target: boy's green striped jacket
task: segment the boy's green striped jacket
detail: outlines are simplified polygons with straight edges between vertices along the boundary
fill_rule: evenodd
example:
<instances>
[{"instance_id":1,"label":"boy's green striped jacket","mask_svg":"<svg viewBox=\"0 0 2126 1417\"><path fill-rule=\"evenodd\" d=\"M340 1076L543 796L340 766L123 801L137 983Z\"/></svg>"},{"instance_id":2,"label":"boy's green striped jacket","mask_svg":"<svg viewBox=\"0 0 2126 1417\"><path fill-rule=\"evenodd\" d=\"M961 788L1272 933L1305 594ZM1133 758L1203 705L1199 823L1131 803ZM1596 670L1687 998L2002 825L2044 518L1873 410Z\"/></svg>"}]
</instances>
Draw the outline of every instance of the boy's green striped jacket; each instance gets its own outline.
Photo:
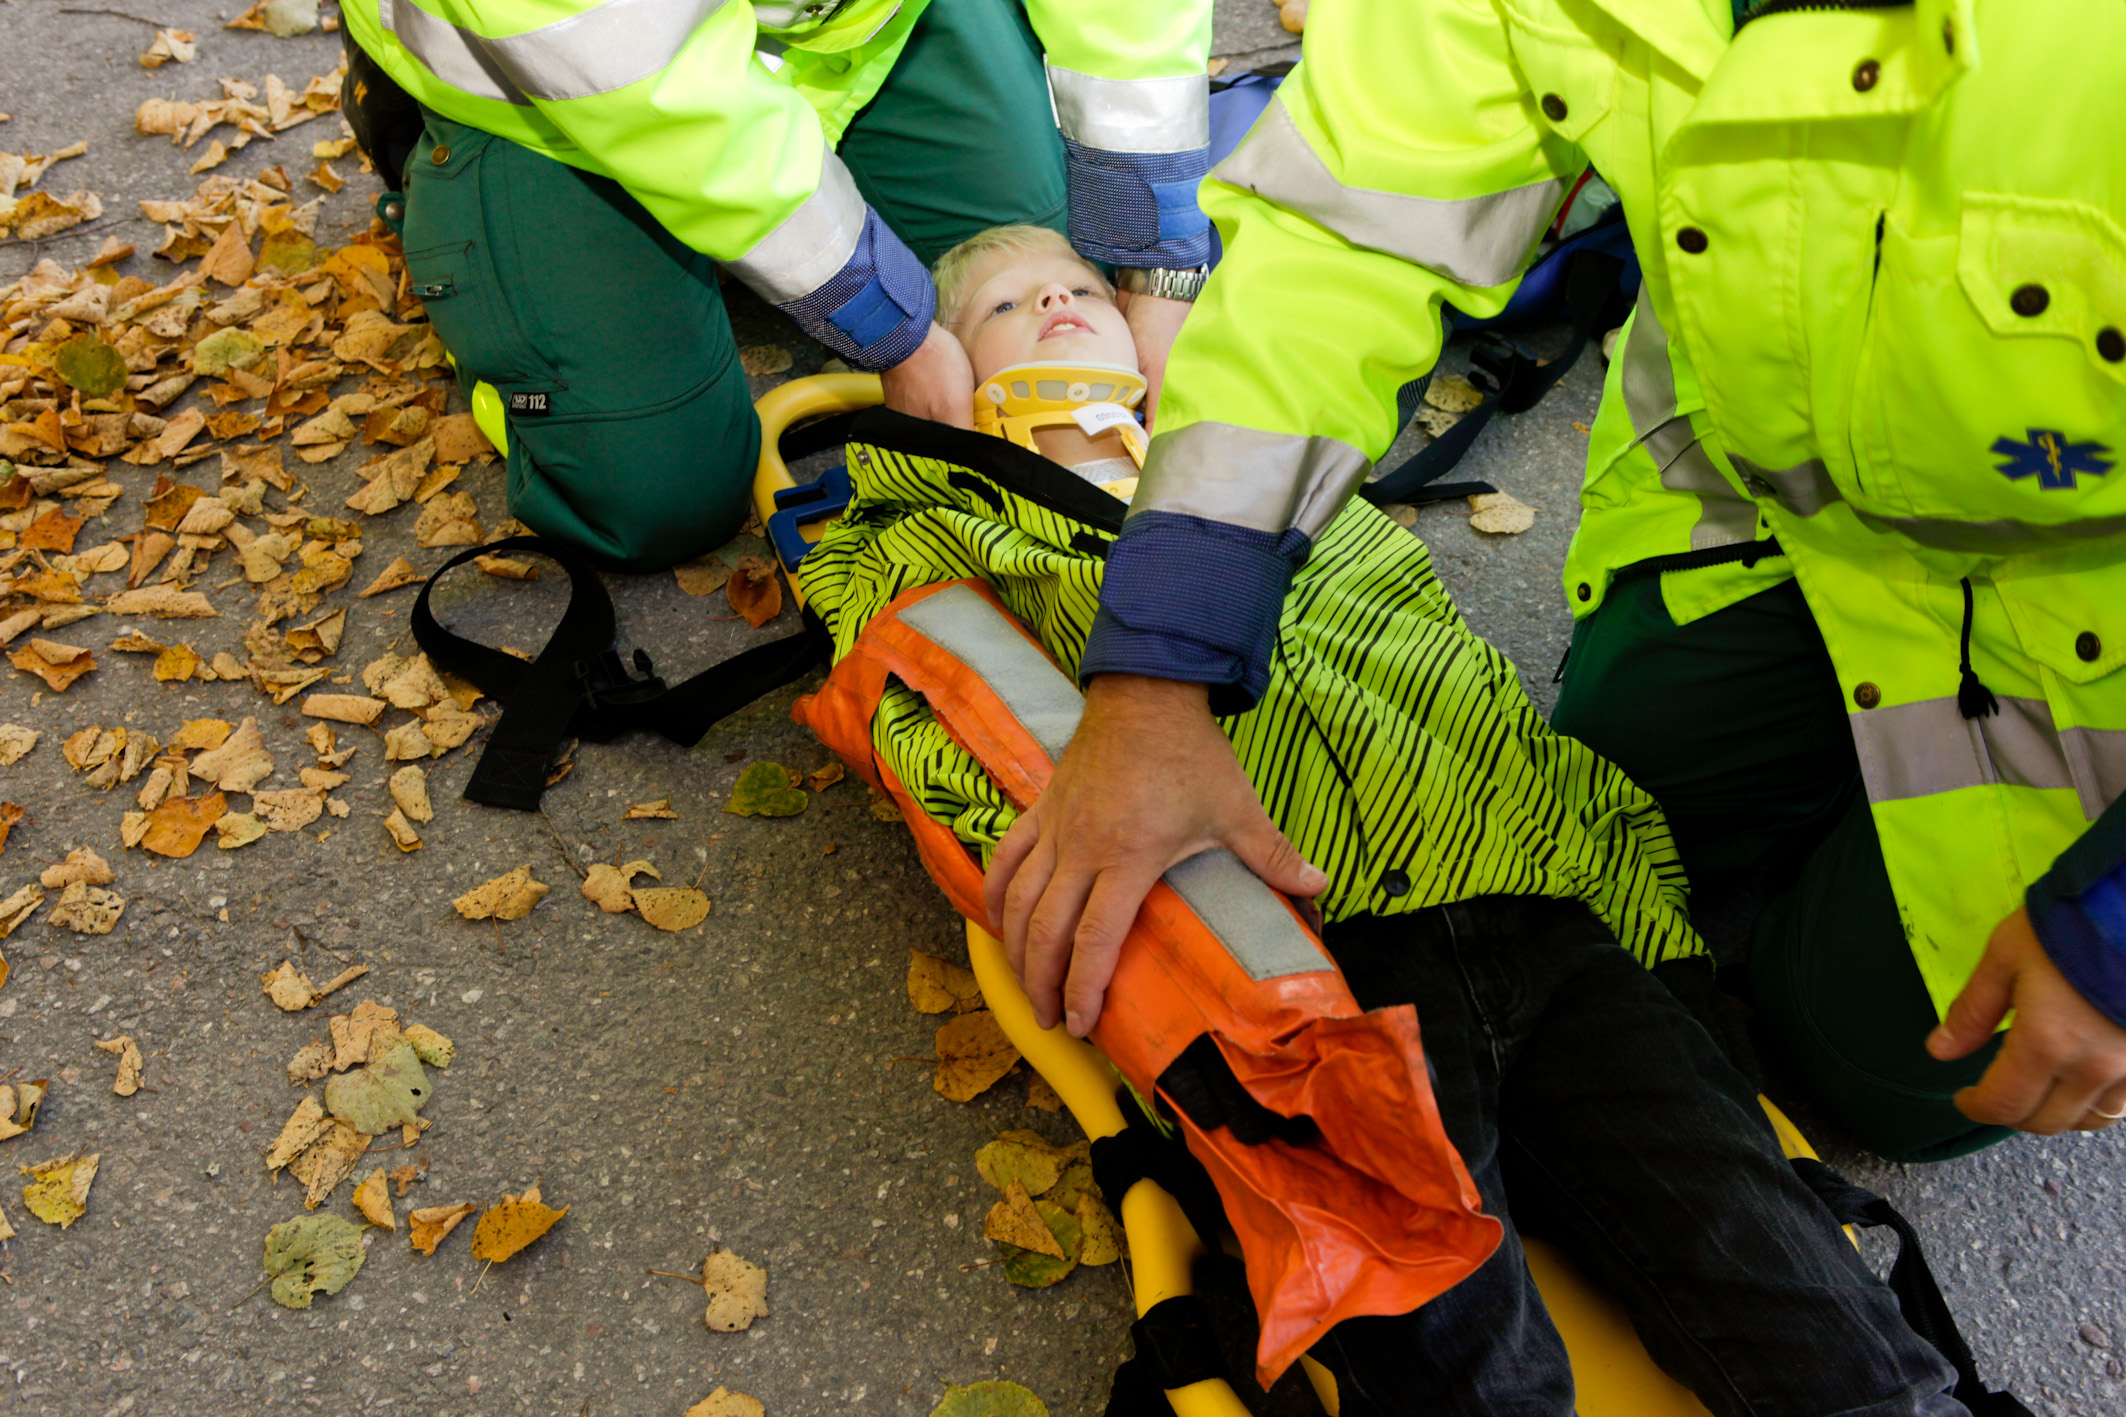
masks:
<instances>
[{"instance_id":1,"label":"boy's green striped jacket","mask_svg":"<svg viewBox=\"0 0 2126 1417\"><path fill-rule=\"evenodd\" d=\"M1372 507L1354 500L1322 535L1284 604L1268 690L1254 709L1221 722L1273 819L1332 883L1320 902L1326 920L1401 912L1488 894L1578 897L1647 965L1704 950L1687 919L1687 886L1664 816L1651 798L1583 744L1552 732L1523 691L1510 661L1470 630L1433 574L1425 544ZM837 660L872 616L908 588L961 577L985 579L1067 670L1075 675L1096 610L1105 547L1120 525L1124 504L1052 463L1006 442L872 411L858 418L847 452L854 499L800 564L801 589L830 629ZM919 695L893 684L872 724L874 750L933 816L986 857L1016 814L976 761L937 725Z\"/></svg>"}]
</instances>

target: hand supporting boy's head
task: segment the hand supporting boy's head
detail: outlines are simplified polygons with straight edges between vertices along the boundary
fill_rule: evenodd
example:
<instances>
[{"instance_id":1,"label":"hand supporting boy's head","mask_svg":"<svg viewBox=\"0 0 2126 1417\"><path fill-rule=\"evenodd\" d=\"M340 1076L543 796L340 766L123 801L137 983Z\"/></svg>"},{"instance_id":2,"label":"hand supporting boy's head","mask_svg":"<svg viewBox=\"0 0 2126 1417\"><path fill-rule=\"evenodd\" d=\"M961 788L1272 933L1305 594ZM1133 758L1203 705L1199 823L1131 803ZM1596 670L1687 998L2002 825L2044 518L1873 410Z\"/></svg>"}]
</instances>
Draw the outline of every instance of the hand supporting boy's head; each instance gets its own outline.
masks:
<instances>
[{"instance_id":1,"label":"hand supporting boy's head","mask_svg":"<svg viewBox=\"0 0 2126 1417\"><path fill-rule=\"evenodd\" d=\"M958 338L968 354L977 386L1002 368L1031 363L1094 364L1139 369L1134 340L1106 278L1071 247L1063 235L1044 227L1013 225L987 229L948 251L935 266L939 322Z\"/></svg>"}]
</instances>

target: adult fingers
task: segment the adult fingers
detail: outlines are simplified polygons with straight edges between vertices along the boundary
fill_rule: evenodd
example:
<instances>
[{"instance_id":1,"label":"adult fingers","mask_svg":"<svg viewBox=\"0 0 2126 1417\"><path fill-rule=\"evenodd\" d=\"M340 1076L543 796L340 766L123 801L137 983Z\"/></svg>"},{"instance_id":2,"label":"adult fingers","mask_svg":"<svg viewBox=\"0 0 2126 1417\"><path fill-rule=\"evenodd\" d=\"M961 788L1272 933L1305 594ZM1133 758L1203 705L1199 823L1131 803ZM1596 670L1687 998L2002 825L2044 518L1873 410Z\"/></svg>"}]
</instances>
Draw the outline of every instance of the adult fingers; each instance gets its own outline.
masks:
<instances>
[{"instance_id":1,"label":"adult fingers","mask_svg":"<svg viewBox=\"0 0 2126 1417\"><path fill-rule=\"evenodd\" d=\"M1018 871L1039 841L1041 835L1036 808L1021 813L999 842L993 853L984 877L984 905L992 932L1003 936L1007 893Z\"/></svg>"},{"instance_id":2,"label":"adult fingers","mask_svg":"<svg viewBox=\"0 0 2126 1417\"><path fill-rule=\"evenodd\" d=\"M1266 814L1258 812L1258 820L1228 838L1228 845L1250 870L1272 888L1294 896L1309 898L1325 890L1329 882L1325 872L1309 863Z\"/></svg>"},{"instance_id":3,"label":"adult fingers","mask_svg":"<svg viewBox=\"0 0 2126 1417\"><path fill-rule=\"evenodd\" d=\"M1104 1007L1105 993L1115 971L1122 946L1144 900L1159 877L1142 871L1116 868L1101 873L1079 913L1064 998L1066 1025L1073 1036L1084 1037L1095 1027Z\"/></svg>"},{"instance_id":4,"label":"adult fingers","mask_svg":"<svg viewBox=\"0 0 2126 1417\"><path fill-rule=\"evenodd\" d=\"M1072 969L1078 922L1097 878L1089 871L1065 869L1052 874L1028 925L1021 977L1040 1027L1052 1027L1063 1014L1062 988L1067 975Z\"/></svg>"},{"instance_id":5,"label":"adult fingers","mask_svg":"<svg viewBox=\"0 0 2126 1417\"><path fill-rule=\"evenodd\" d=\"M1000 922L1008 960L1023 980L1028 927L1056 869L1055 851L1052 843L1044 837L1035 844L1014 874L1007 890Z\"/></svg>"},{"instance_id":6,"label":"adult fingers","mask_svg":"<svg viewBox=\"0 0 2126 1417\"><path fill-rule=\"evenodd\" d=\"M2038 1114L2053 1086L2056 1060L2026 1028L2011 1029L2004 1045L1977 1085L1959 1091L1954 1098L1957 1107L1974 1121L2019 1128Z\"/></svg>"},{"instance_id":7,"label":"adult fingers","mask_svg":"<svg viewBox=\"0 0 2126 1417\"><path fill-rule=\"evenodd\" d=\"M1990 1038L2011 1005L2016 970L2005 951L1991 945L1982 956L1980 963L1926 1042L1927 1051L1937 1060L1949 1061L1966 1056Z\"/></svg>"},{"instance_id":8,"label":"adult fingers","mask_svg":"<svg viewBox=\"0 0 2126 1417\"><path fill-rule=\"evenodd\" d=\"M2089 1118L2090 1111L2113 1078L2087 1059L2056 1073L2050 1090L2043 1102L2021 1126L2021 1130L2043 1135L2052 1135L2070 1129Z\"/></svg>"},{"instance_id":9,"label":"adult fingers","mask_svg":"<svg viewBox=\"0 0 2126 1417\"><path fill-rule=\"evenodd\" d=\"M2126 1113L2126 1081L2119 1081L2099 1094L2097 1098L2081 1119L2074 1123L2074 1129L2089 1131L2103 1130L2118 1123L2122 1119L2115 1114Z\"/></svg>"}]
</instances>

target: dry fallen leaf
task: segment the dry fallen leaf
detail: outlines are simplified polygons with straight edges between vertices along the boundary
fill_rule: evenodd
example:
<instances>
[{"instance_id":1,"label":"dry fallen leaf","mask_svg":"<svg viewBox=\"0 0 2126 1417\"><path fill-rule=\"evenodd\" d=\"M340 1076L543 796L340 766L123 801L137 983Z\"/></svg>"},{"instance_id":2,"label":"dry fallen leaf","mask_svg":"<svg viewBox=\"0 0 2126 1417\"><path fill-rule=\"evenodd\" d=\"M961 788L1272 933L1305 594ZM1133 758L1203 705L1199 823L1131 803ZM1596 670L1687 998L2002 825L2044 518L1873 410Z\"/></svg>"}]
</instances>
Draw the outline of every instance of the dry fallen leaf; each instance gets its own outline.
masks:
<instances>
[{"instance_id":1,"label":"dry fallen leaf","mask_svg":"<svg viewBox=\"0 0 2126 1417\"><path fill-rule=\"evenodd\" d=\"M806 775L806 780L813 792L820 792L842 781L846 775L844 765L837 759Z\"/></svg>"},{"instance_id":2,"label":"dry fallen leaf","mask_svg":"<svg viewBox=\"0 0 2126 1417\"><path fill-rule=\"evenodd\" d=\"M630 805L623 815L623 819L676 819L678 815L671 807L670 797Z\"/></svg>"},{"instance_id":3,"label":"dry fallen leaf","mask_svg":"<svg viewBox=\"0 0 2126 1417\"><path fill-rule=\"evenodd\" d=\"M911 1003L919 1013L934 1014L946 1012L965 1013L984 1008L983 998L978 982L971 970L940 957L911 949L906 984Z\"/></svg>"},{"instance_id":4,"label":"dry fallen leaf","mask_svg":"<svg viewBox=\"0 0 2126 1417\"><path fill-rule=\"evenodd\" d=\"M794 816L804 811L811 800L806 793L792 786L790 772L781 765L770 762L755 762L743 769L723 810L734 815L778 817Z\"/></svg>"},{"instance_id":5,"label":"dry fallen leaf","mask_svg":"<svg viewBox=\"0 0 2126 1417\"><path fill-rule=\"evenodd\" d=\"M719 557L712 554L678 564L673 568L679 589L692 596L702 597L724 588L732 574L731 567Z\"/></svg>"},{"instance_id":6,"label":"dry fallen leaf","mask_svg":"<svg viewBox=\"0 0 2126 1417\"><path fill-rule=\"evenodd\" d=\"M935 1046L940 1063L933 1078L934 1089L952 1101L967 1101L985 1091L1017 1065L1020 1055L987 1009L956 1016L938 1029Z\"/></svg>"},{"instance_id":7,"label":"dry fallen leaf","mask_svg":"<svg viewBox=\"0 0 2126 1417\"><path fill-rule=\"evenodd\" d=\"M412 1048L423 1064L446 1069L454 1058L454 1045L451 1040L426 1025L414 1024L404 1030L401 1037Z\"/></svg>"},{"instance_id":8,"label":"dry fallen leaf","mask_svg":"<svg viewBox=\"0 0 2126 1417\"><path fill-rule=\"evenodd\" d=\"M340 1119L327 1119L324 1129L315 1141L289 1164L289 1173L306 1186L305 1207L313 1210L325 1200L340 1181L345 1179L357 1166L371 1139Z\"/></svg>"},{"instance_id":9,"label":"dry fallen leaf","mask_svg":"<svg viewBox=\"0 0 2126 1417\"><path fill-rule=\"evenodd\" d=\"M770 1312L765 1302L766 1269L727 1250L717 1250L704 1258L702 1282L708 1299L705 1315L705 1327L717 1332L735 1332L747 1330L756 1318L767 1316Z\"/></svg>"},{"instance_id":10,"label":"dry fallen leaf","mask_svg":"<svg viewBox=\"0 0 2126 1417\"><path fill-rule=\"evenodd\" d=\"M302 712L311 717L361 726L373 725L388 706L383 700L364 696L332 693L307 695L303 701Z\"/></svg>"},{"instance_id":11,"label":"dry fallen leaf","mask_svg":"<svg viewBox=\"0 0 2126 1417\"><path fill-rule=\"evenodd\" d=\"M1006 1188L1005 1198L994 1205L985 1219L983 1235L990 1240L1043 1254L1060 1261L1070 1258L1037 1209L1025 1186L1014 1178Z\"/></svg>"},{"instance_id":12,"label":"dry fallen leaf","mask_svg":"<svg viewBox=\"0 0 2126 1417\"><path fill-rule=\"evenodd\" d=\"M255 718L246 716L230 736L218 747L202 753L190 763L190 771L196 777L226 792L250 792L254 786L272 773L274 766L273 758L264 748L263 737Z\"/></svg>"},{"instance_id":13,"label":"dry fallen leaf","mask_svg":"<svg viewBox=\"0 0 2126 1417\"><path fill-rule=\"evenodd\" d=\"M272 1298L286 1308L301 1309L309 1307L315 1293L338 1294L360 1270L367 1256L360 1228L336 1215L299 1217L272 1227L265 1241L263 1265L272 1282Z\"/></svg>"},{"instance_id":14,"label":"dry fallen leaf","mask_svg":"<svg viewBox=\"0 0 2126 1417\"><path fill-rule=\"evenodd\" d=\"M40 678L55 692L63 692L80 677L96 668L93 654L84 648L36 638L10 655L10 661L20 670Z\"/></svg>"},{"instance_id":15,"label":"dry fallen leaf","mask_svg":"<svg viewBox=\"0 0 2126 1417\"><path fill-rule=\"evenodd\" d=\"M292 1085L301 1085L325 1076L331 1071L336 1050L329 1044L313 1039L298 1050L286 1066L285 1071Z\"/></svg>"},{"instance_id":16,"label":"dry fallen leaf","mask_svg":"<svg viewBox=\"0 0 2126 1417\"><path fill-rule=\"evenodd\" d=\"M336 1047L334 1070L342 1070L361 1065L380 1057L400 1039L396 1010L369 1000L363 1000L347 1015L334 1015L327 1021Z\"/></svg>"},{"instance_id":17,"label":"dry fallen leaf","mask_svg":"<svg viewBox=\"0 0 2126 1417\"><path fill-rule=\"evenodd\" d=\"M1049 1082L1037 1072L1029 1078L1027 1102L1030 1107L1053 1113L1061 1112L1064 1104L1060 1096Z\"/></svg>"},{"instance_id":18,"label":"dry fallen leaf","mask_svg":"<svg viewBox=\"0 0 2126 1417\"><path fill-rule=\"evenodd\" d=\"M0 1141L27 1133L34 1125L39 1106L49 1087L49 1079L40 1079L11 1086L0 1085Z\"/></svg>"},{"instance_id":19,"label":"dry fallen leaf","mask_svg":"<svg viewBox=\"0 0 2126 1417\"><path fill-rule=\"evenodd\" d=\"M455 899L452 905L462 917L474 920L484 919L513 920L525 917L550 888L532 878L531 868L528 864L491 880Z\"/></svg>"},{"instance_id":20,"label":"dry fallen leaf","mask_svg":"<svg viewBox=\"0 0 2126 1417\"><path fill-rule=\"evenodd\" d=\"M352 1203L371 1225L396 1231L397 1225L389 1197L385 1170L381 1165L372 1170L369 1176L357 1185L352 1195Z\"/></svg>"},{"instance_id":21,"label":"dry fallen leaf","mask_svg":"<svg viewBox=\"0 0 2126 1417\"><path fill-rule=\"evenodd\" d=\"M760 1400L741 1393L735 1393L720 1385L710 1395L688 1409L682 1417L764 1417L765 1407Z\"/></svg>"},{"instance_id":22,"label":"dry fallen leaf","mask_svg":"<svg viewBox=\"0 0 2126 1417\"><path fill-rule=\"evenodd\" d=\"M662 930L676 932L690 928L704 920L711 910L711 900L699 889L676 887L644 887L633 891L635 909L648 923Z\"/></svg>"},{"instance_id":23,"label":"dry fallen leaf","mask_svg":"<svg viewBox=\"0 0 2126 1417\"><path fill-rule=\"evenodd\" d=\"M34 1178L24 1189L24 1203L41 1220L67 1228L85 1213L86 1201L100 1162L100 1152L84 1156L77 1154L18 1169L20 1173Z\"/></svg>"},{"instance_id":24,"label":"dry fallen leaf","mask_svg":"<svg viewBox=\"0 0 2126 1417\"><path fill-rule=\"evenodd\" d=\"M536 1184L520 1196L505 1195L503 1201L487 1210L477 1224L472 1246L473 1258L490 1262L504 1262L549 1231L567 1212L568 1206L552 1209L542 1203Z\"/></svg>"},{"instance_id":25,"label":"dry fallen leaf","mask_svg":"<svg viewBox=\"0 0 2126 1417\"><path fill-rule=\"evenodd\" d=\"M77 880L65 888L58 903L46 916L47 924L86 934L109 934L123 913L126 901L114 892L102 890Z\"/></svg>"},{"instance_id":26,"label":"dry fallen leaf","mask_svg":"<svg viewBox=\"0 0 2126 1417\"><path fill-rule=\"evenodd\" d=\"M1536 515L1534 508L1505 493L1474 494L1468 499L1472 512L1468 524L1477 531L1494 534L1519 534L1533 527Z\"/></svg>"},{"instance_id":27,"label":"dry fallen leaf","mask_svg":"<svg viewBox=\"0 0 2126 1417\"><path fill-rule=\"evenodd\" d=\"M396 808L384 819L383 826L395 845L403 852L411 852L421 849L424 843L404 814L403 808Z\"/></svg>"},{"instance_id":28,"label":"dry fallen leaf","mask_svg":"<svg viewBox=\"0 0 2126 1417\"><path fill-rule=\"evenodd\" d=\"M0 851L4 851L6 842L13 828L25 819L25 810L15 803L0 802Z\"/></svg>"},{"instance_id":29,"label":"dry fallen leaf","mask_svg":"<svg viewBox=\"0 0 2126 1417\"><path fill-rule=\"evenodd\" d=\"M91 848L79 847L69 852L64 862L45 869L40 876L40 882L48 890L64 888L78 880L93 885L109 884L115 877L110 865Z\"/></svg>"},{"instance_id":30,"label":"dry fallen leaf","mask_svg":"<svg viewBox=\"0 0 2126 1417\"><path fill-rule=\"evenodd\" d=\"M388 788L394 802L409 821L428 823L433 817L433 811L427 790L425 775L419 767L409 766L396 771L388 781Z\"/></svg>"},{"instance_id":31,"label":"dry fallen leaf","mask_svg":"<svg viewBox=\"0 0 2126 1417\"><path fill-rule=\"evenodd\" d=\"M412 1210L409 1214L409 1236L412 1247L425 1255L432 1255L440 1242L463 1220L475 1212L477 1207L475 1203L468 1202L457 1205L429 1207Z\"/></svg>"},{"instance_id":32,"label":"dry fallen leaf","mask_svg":"<svg viewBox=\"0 0 2126 1417\"><path fill-rule=\"evenodd\" d=\"M42 904L45 898L43 892L36 884L32 883L21 888L0 902L0 939L4 939L27 920Z\"/></svg>"},{"instance_id":33,"label":"dry fallen leaf","mask_svg":"<svg viewBox=\"0 0 2126 1417\"><path fill-rule=\"evenodd\" d=\"M366 588L358 593L357 598L367 598L408 586L419 584L425 578L405 557L397 557Z\"/></svg>"},{"instance_id":34,"label":"dry fallen leaf","mask_svg":"<svg viewBox=\"0 0 2126 1417\"><path fill-rule=\"evenodd\" d=\"M782 603L782 593L773 563L757 555L748 555L741 558L725 586L727 598L732 608L754 628L762 627L779 613Z\"/></svg>"},{"instance_id":35,"label":"dry fallen leaf","mask_svg":"<svg viewBox=\"0 0 2126 1417\"><path fill-rule=\"evenodd\" d=\"M581 886L581 894L599 905L602 911L609 914L625 913L633 908L633 898L629 883L629 876L620 869L606 863L594 863L588 870Z\"/></svg>"},{"instance_id":36,"label":"dry fallen leaf","mask_svg":"<svg viewBox=\"0 0 2126 1417\"><path fill-rule=\"evenodd\" d=\"M219 791L197 798L185 796L167 797L147 813L148 823L141 845L151 852L173 858L188 857L199 847L205 836L227 812L226 799Z\"/></svg>"},{"instance_id":37,"label":"dry fallen leaf","mask_svg":"<svg viewBox=\"0 0 2126 1417\"><path fill-rule=\"evenodd\" d=\"M143 1064L142 1056L134 1039L128 1035L121 1035L112 1039L96 1041L97 1049L118 1055L120 1060L112 1091L119 1096L131 1096L140 1089Z\"/></svg>"},{"instance_id":38,"label":"dry fallen leaf","mask_svg":"<svg viewBox=\"0 0 2126 1417\"><path fill-rule=\"evenodd\" d=\"M19 761L33 749L41 735L40 731L10 723L0 725L0 766L7 766Z\"/></svg>"}]
</instances>

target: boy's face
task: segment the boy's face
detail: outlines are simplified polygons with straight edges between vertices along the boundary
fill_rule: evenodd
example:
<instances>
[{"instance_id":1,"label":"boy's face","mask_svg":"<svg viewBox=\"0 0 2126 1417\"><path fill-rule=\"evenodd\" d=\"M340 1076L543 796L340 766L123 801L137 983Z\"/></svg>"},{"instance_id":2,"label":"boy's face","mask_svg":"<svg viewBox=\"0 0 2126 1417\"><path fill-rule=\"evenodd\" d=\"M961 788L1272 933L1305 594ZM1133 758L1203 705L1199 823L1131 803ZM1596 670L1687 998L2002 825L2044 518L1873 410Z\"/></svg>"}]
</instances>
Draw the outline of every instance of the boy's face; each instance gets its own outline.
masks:
<instances>
[{"instance_id":1,"label":"boy's face","mask_svg":"<svg viewBox=\"0 0 2126 1417\"><path fill-rule=\"evenodd\" d=\"M1002 368L1025 363L1099 363L1137 370L1138 362L1133 339L1122 314L1098 277L1077 259L1060 253L1027 253L999 251L982 260L970 278L971 290L952 329L967 349L977 385Z\"/></svg>"}]
</instances>

